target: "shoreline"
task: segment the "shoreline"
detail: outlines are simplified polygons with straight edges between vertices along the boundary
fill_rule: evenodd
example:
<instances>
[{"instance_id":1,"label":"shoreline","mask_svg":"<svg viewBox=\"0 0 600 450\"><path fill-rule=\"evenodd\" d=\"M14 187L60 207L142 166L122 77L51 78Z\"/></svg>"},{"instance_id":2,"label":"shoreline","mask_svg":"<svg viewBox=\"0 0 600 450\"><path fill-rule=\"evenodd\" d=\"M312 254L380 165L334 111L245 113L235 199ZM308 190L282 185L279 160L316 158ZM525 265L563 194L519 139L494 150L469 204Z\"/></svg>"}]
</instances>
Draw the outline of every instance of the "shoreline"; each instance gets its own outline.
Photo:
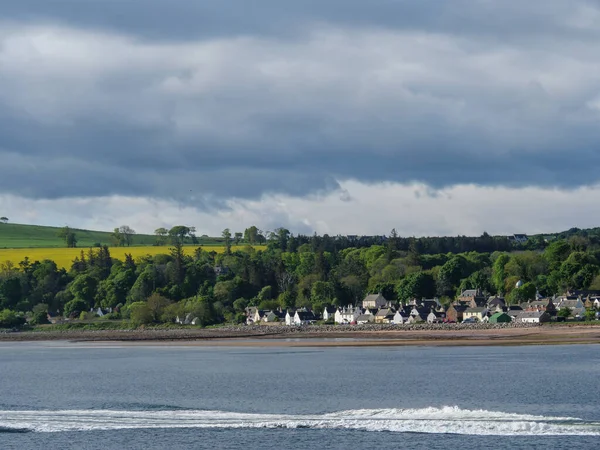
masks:
<instances>
[{"instance_id":1,"label":"shoreline","mask_svg":"<svg viewBox=\"0 0 600 450\"><path fill-rule=\"evenodd\" d=\"M22 332L0 333L0 342L27 342L66 341L78 344L95 344L129 346L176 346L229 347L362 347L379 346L383 347L398 346L481 346L534 345L600 344L600 325L542 325L526 327L486 328L418 329L368 329L354 330L345 328L321 330L316 327L296 330L270 329L235 330L217 329L176 329L170 330L158 329L89 331L83 330Z\"/></svg>"}]
</instances>

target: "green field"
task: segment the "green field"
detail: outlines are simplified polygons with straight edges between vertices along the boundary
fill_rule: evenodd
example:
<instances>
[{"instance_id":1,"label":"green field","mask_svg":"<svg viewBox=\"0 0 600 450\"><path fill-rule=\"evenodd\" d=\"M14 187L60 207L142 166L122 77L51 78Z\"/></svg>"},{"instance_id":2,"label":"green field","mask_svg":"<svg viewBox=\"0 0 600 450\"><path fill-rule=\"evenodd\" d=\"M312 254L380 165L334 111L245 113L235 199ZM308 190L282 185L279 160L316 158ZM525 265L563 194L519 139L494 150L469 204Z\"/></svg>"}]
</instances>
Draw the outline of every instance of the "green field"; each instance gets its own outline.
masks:
<instances>
[{"instance_id":1,"label":"green field","mask_svg":"<svg viewBox=\"0 0 600 450\"><path fill-rule=\"evenodd\" d=\"M65 247L64 241L57 236L60 227L39 226L35 225L13 224L9 223L5 224L0 223L0 248L54 248ZM77 247L87 248L95 245L93 244L111 245L110 232L73 229L77 239ZM154 235L136 234L133 239L133 246L150 246L155 244L156 240ZM222 245L221 239L215 238L198 238L198 245Z\"/></svg>"}]
</instances>

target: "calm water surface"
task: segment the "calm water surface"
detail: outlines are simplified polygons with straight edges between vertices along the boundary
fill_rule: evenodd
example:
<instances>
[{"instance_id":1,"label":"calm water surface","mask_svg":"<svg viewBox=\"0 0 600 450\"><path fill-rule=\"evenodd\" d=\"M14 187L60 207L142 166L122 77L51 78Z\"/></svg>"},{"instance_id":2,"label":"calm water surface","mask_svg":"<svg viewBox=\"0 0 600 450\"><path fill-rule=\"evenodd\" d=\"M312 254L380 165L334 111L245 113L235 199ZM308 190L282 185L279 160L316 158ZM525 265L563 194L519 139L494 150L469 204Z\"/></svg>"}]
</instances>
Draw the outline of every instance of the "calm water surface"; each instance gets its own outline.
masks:
<instances>
[{"instance_id":1,"label":"calm water surface","mask_svg":"<svg viewBox=\"0 0 600 450\"><path fill-rule=\"evenodd\" d=\"M0 449L59 448L95 449L148 448L246 448L250 449L353 448L467 448L600 448L600 410L598 403L600 372L600 346L405 348L281 348L121 347L53 342L49 343L0 343Z\"/></svg>"}]
</instances>

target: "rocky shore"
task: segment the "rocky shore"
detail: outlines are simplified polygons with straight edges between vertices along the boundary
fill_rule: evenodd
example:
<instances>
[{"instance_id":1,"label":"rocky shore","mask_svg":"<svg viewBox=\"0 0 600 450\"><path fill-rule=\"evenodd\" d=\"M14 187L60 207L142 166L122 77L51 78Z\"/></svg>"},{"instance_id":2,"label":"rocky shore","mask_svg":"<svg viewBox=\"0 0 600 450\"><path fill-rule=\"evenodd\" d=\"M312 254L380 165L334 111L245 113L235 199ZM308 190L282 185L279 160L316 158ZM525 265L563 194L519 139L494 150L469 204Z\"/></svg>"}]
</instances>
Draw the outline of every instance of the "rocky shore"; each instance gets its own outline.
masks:
<instances>
[{"instance_id":1,"label":"rocky shore","mask_svg":"<svg viewBox=\"0 0 600 450\"><path fill-rule=\"evenodd\" d=\"M270 326L229 326L210 328L183 327L166 329L156 328L145 328L126 330L66 330L6 332L0 334L0 341L45 341L54 340L88 342L157 343L179 345L184 342L200 345L294 345L300 346L335 345L462 345L466 342L470 345L569 343L600 343L600 326L567 324L561 325L517 324L421 324L403 325L381 324L350 325Z\"/></svg>"}]
</instances>

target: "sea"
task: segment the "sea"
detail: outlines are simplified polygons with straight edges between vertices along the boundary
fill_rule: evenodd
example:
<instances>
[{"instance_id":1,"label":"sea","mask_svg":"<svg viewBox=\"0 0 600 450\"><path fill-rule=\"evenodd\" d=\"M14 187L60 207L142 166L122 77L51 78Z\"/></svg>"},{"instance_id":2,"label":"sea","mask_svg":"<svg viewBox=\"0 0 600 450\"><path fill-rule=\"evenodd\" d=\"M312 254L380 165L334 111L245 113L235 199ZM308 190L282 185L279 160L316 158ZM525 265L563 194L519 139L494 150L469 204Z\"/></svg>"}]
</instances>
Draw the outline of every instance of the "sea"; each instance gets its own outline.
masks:
<instances>
[{"instance_id":1,"label":"sea","mask_svg":"<svg viewBox=\"0 0 600 450\"><path fill-rule=\"evenodd\" d=\"M462 347L270 347L136 346L115 344L55 342L35 343L0 343L0 449L425 449L533 449L600 449L600 345Z\"/></svg>"}]
</instances>

